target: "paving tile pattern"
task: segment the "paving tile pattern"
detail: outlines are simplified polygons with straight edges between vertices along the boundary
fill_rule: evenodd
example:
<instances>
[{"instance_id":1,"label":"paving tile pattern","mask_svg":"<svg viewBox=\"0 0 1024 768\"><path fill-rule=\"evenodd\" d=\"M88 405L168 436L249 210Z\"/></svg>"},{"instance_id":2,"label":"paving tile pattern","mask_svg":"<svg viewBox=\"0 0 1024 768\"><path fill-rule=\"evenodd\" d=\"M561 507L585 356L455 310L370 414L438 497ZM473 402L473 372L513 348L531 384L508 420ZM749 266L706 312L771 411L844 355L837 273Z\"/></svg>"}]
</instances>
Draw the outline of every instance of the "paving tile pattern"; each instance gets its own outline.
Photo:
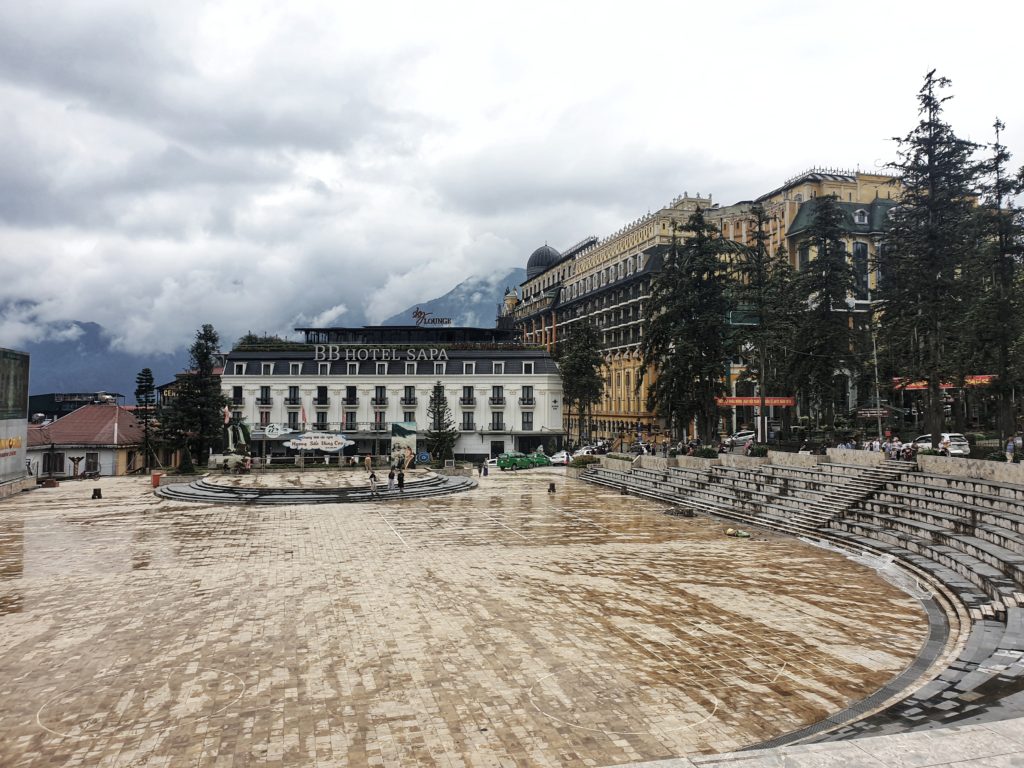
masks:
<instances>
[{"instance_id":1,"label":"paving tile pattern","mask_svg":"<svg viewBox=\"0 0 1024 768\"><path fill-rule=\"evenodd\" d=\"M731 539L712 520L666 517L661 505L567 480L555 469L485 477L477 490L451 497L358 504L258 508L160 502L140 480L103 480L103 500L89 499L93 484L70 482L0 503L0 765L7 767L64 765L201 766L280 765L371 766L601 766L735 750L811 723L869 694L911 663L926 635L925 615L914 601L869 571L837 555L782 538Z\"/></svg>"}]
</instances>

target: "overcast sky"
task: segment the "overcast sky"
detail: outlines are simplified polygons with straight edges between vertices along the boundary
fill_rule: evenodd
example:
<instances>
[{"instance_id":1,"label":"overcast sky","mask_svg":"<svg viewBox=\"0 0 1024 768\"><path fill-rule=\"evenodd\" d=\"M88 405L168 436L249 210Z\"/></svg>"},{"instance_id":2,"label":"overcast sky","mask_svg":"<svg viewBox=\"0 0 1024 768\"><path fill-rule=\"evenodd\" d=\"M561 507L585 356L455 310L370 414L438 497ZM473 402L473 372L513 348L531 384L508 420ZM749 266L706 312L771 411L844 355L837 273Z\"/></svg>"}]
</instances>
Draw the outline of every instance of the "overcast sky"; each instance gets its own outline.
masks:
<instances>
[{"instance_id":1,"label":"overcast sky","mask_svg":"<svg viewBox=\"0 0 1024 768\"><path fill-rule=\"evenodd\" d=\"M72 321L100 322L125 351L168 351L189 344L197 326L210 321L228 343L246 331L287 332L297 325L374 323L411 304L443 294L469 274L501 276L546 241L560 250L590 234L604 235L686 191L726 204L760 195L809 166L870 169L894 159L893 136L906 134L916 122L916 92L931 67L954 82L946 115L960 135L987 142L996 115L1009 125L1004 141L1024 164L1024 99L1020 98L1022 3L860 2L605 3L289 2L78 2L5 2L0 8L0 347L76 333Z\"/></svg>"}]
</instances>

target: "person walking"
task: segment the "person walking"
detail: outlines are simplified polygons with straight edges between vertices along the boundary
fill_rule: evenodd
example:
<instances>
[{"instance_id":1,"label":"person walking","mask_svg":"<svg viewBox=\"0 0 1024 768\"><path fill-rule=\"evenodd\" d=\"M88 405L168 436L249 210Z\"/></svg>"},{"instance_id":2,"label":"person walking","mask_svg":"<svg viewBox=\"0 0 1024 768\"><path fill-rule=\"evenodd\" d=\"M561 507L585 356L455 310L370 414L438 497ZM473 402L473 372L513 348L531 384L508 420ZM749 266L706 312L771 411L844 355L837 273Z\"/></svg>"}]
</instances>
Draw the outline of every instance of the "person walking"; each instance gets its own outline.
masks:
<instances>
[{"instance_id":1,"label":"person walking","mask_svg":"<svg viewBox=\"0 0 1024 768\"><path fill-rule=\"evenodd\" d=\"M388 475L388 490L392 492L396 489L396 472L394 467L392 467Z\"/></svg>"},{"instance_id":2,"label":"person walking","mask_svg":"<svg viewBox=\"0 0 1024 768\"><path fill-rule=\"evenodd\" d=\"M365 458L364 463L365 468L368 473L372 473L372 456L368 453Z\"/></svg>"},{"instance_id":3,"label":"person walking","mask_svg":"<svg viewBox=\"0 0 1024 768\"><path fill-rule=\"evenodd\" d=\"M371 471L369 478L369 483L370 491L372 496L377 496L377 483L378 479L375 473Z\"/></svg>"},{"instance_id":4,"label":"person walking","mask_svg":"<svg viewBox=\"0 0 1024 768\"><path fill-rule=\"evenodd\" d=\"M405 477L404 470L400 467L397 476L397 484L399 492L404 492Z\"/></svg>"},{"instance_id":5,"label":"person walking","mask_svg":"<svg viewBox=\"0 0 1024 768\"><path fill-rule=\"evenodd\" d=\"M1005 453L1007 462L1012 464L1014 460L1015 448L1015 438L1012 436L1010 436L1006 444L1005 449Z\"/></svg>"}]
</instances>

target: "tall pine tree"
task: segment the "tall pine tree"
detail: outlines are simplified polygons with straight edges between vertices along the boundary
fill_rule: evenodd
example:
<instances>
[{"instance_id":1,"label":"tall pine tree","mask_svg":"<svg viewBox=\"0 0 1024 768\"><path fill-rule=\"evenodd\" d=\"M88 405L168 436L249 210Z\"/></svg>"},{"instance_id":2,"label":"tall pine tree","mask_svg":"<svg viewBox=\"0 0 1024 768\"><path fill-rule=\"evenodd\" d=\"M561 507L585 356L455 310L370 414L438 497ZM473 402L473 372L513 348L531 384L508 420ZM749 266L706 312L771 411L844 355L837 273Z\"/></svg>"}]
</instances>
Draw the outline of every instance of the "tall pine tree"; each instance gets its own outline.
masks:
<instances>
[{"instance_id":1,"label":"tall pine tree","mask_svg":"<svg viewBox=\"0 0 1024 768\"><path fill-rule=\"evenodd\" d=\"M221 439L224 421L223 410L229 402L222 392L216 368L219 363L219 337L212 325L206 324L196 334L196 338L190 349L190 369L176 377L173 397L162 410L160 420L161 435L166 443L183 452L181 466L185 471L198 462L205 467L211 447Z\"/></svg>"},{"instance_id":2,"label":"tall pine tree","mask_svg":"<svg viewBox=\"0 0 1024 768\"><path fill-rule=\"evenodd\" d=\"M814 255L804 270L796 276L796 289L801 305L807 308L798 317L794 354L791 360L793 381L824 417L826 431L834 431L836 403L842 399L843 374L851 374L857 366L851 307L848 301L855 289L855 275L845 247L844 213L835 195L815 197L811 223L807 231L807 244L813 247Z\"/></svg>"},{"instance_id":3,"label":"tall pine tree","mask_svg":"<svg viewBox=\"0 0 1024 768\"><path fill-rule=\"evenodd\" d=\"M137 374L135 391L136 407L136 416L143 424L144 450L144 468L147 472L151 468L152 446L152 424L156 402L154 374L149 367L143 369Z\"/></svg>"},{"instance_id":4,"label":"tall pine tree","mask_svg":"<svg viewBox=\"0 0 1024 768\"><path fill-rule=\"evenodd\" d=\"M458 437L458 431L442 384L439 380L433 388L428 403L427 410L428 430L425 436L426 445L434 460L441 461L448 458L454 458L454 447Z\"/></svg>"},{"instance_id":5,"label":"tall pine tree","mask_svg":"<svg viewBox=\"0 0 1024 768\"><path fill-rule=\"evenodd\" d=\"M943 104L948 98L939 95L950 83L932 71L927 74L918 96L920 118L917 126L898 142L898 160L890 166L898 172L903 189L898 205L890 215L890 225L879 260L881 279L879 295L882 302L881 335L903 378L926 381L928 394L926 427L930 431L933 447L937 447L944 424L942 383L956 377L960 354L956 346L967 337L963 271L976 244L975 204L978 182L978 165L971 159L977 145L958 137L942 117Z\"/></svg>"},{"instance_id":6,"label":"tall pine tree","mask_svg":"<svg viewBox=\"0 0 1024 768\"><path fill-rule=\"evenodd\" d=\"M653 309L646 318L641 348L644 370L658 370L657 378L648 388L648 406L668 421L678 434L695 418L699 437L708 443L718 435L719 411L716 398L725 395L729 361L737 351L737 340L729 323L730 299L730 278L722 257L730 250L730 243L721 238L716 227L707 221L702 210L697 209L681 231L689 234L681 245L673 233L673 241L661 271L652 283L650 305Z\"/></svg>"},{"instance_id":7,"label":"tall pine tree","mask_svg":"<svg viewBox=\"0 0 1024 768\"><path fill-rule=\"evenodd\" d=\"M578 440L583 442L584 432L592 406L599 402L603 391L601 341L598 331L588 323L583 322L573 325L559 351L558 364L563 386L563 397L566 413L576 412Z\"/></svg>"}]
</instances>

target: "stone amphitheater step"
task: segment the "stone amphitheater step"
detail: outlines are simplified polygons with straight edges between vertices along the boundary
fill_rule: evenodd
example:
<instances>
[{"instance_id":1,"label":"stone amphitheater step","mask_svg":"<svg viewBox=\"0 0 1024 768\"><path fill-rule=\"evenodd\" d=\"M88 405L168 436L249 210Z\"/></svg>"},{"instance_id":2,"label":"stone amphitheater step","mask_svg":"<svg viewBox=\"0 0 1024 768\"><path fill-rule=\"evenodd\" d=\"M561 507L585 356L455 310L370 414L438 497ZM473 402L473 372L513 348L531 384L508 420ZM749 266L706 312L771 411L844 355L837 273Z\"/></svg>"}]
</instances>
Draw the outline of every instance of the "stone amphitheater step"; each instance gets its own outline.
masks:
<instances>
[{"instance_id":1,"label":"stone amphitheater step","mask_svg":"<svg viewBox=\"0 0 1024 768\"><path fill-rule=\"evenodd\" d=\"M163 498L192 502L271 505L280 504L304 504L349 503L390 499L421 498L448 495L477 488L477 482L471 478L454 476L435 475L424 480L413 481L406 484L404 492L381 490L372 495L368 487L320 488L265 488L239 487L209 482L204 478L191 483L166 485L156 489L155 493Z\"/></svg>"}]
</instances>

